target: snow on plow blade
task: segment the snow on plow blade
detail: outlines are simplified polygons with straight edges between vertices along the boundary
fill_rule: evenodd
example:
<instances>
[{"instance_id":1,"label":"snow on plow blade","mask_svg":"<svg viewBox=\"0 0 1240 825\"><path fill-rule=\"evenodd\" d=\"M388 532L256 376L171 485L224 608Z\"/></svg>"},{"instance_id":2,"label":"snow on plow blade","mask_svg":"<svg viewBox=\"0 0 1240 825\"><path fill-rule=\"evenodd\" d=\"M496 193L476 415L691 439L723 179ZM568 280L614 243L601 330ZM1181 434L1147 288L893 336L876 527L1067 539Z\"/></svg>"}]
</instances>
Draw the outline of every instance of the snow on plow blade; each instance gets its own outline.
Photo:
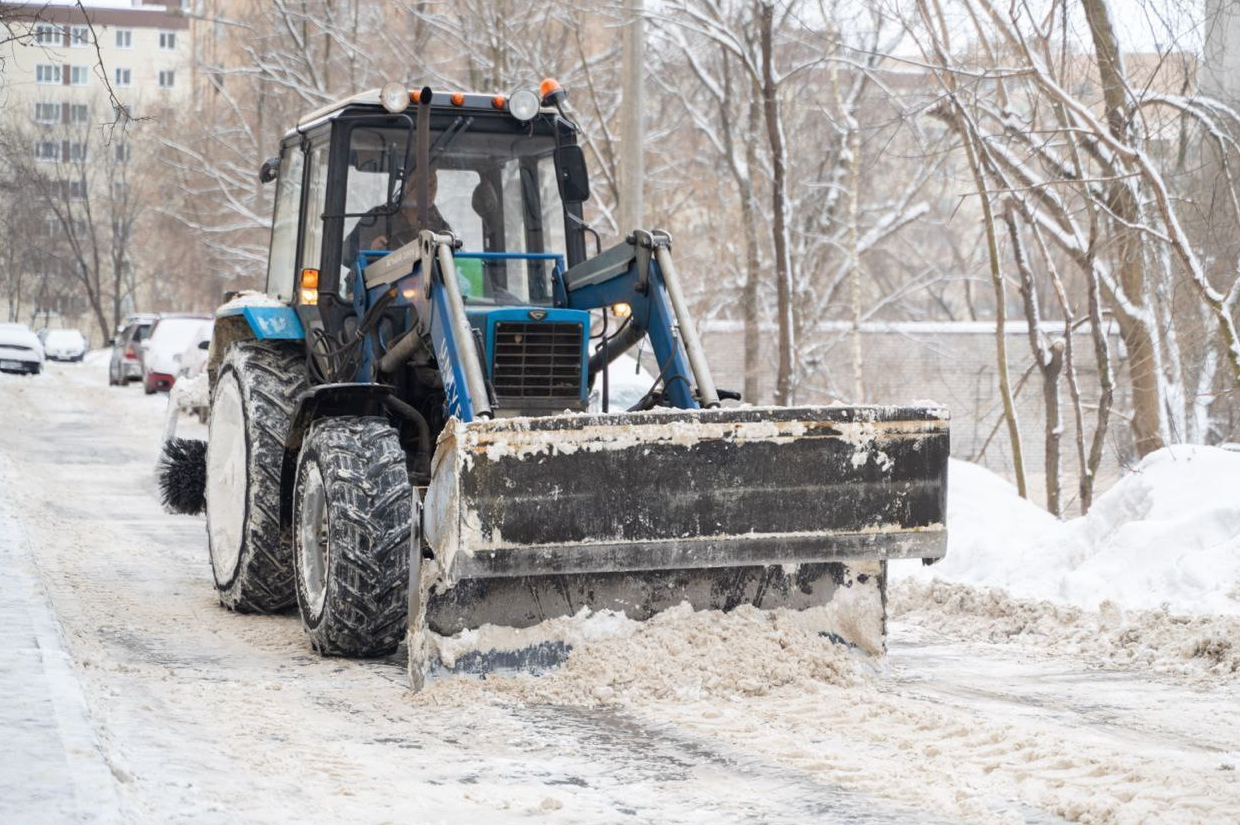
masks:
<instances>
[{"instance_id":1,"label":"snow on plow blade","mask_svg":"<svg viewBox=\"0 0 1240 825\"><path fill-rule=\"evenodd\" d=\"M686 600L696 609L730 609L740 604L803 610L832 601L836 591L872 581L882 611L883 561L901 558L939 559L945 551L945 501L949 436L946 410L935 407L833 407L749 408L505 419L451 425L442 434L423 511L424 536L435 555L432 586L424 599L427 626L436 634L449 635L485 624L526 627L551 617L576 613L582 607L619 610L638 620Z\"/></svg>"}]
</instances>

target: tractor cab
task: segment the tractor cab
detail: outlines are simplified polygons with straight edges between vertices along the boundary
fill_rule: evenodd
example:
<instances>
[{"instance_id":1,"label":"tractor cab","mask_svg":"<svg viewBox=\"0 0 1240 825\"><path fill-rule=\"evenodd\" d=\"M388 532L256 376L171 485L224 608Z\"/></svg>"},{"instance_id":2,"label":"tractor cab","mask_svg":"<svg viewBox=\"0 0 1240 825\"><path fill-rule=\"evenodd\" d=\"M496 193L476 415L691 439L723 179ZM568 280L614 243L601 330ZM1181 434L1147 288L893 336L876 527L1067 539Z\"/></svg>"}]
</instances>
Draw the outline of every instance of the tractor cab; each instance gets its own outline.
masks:
<instances>
[{"instance_id":1,"label":"tractor cab","mask_svg":"<svg viewBox=\"0 0 1240 825\"><path fill-rule=\"evenodd\" d=\"M562 273L585 258L582 203L588 196L588 182L575 127L553 104L558 86L539 99L527 91L510 98L477 94L434 94L427 106L417 101L424 92L400 90L405 99L391 100L390 88L361 94L309 115L284 137L280 159L268 163L265 175L278 177L267 292L294 307L309 337L317 372L324 383L380 380L378 360L399 336L419 333L433 347L434 300L414 255L422 229L451 236L456 282L483 361L488 393L498 416L586 408L590 313L568 308ZM422 383L401 395L434 396L442 389L436 357L430 357L427 370L399 370L381 376L386 383ZM358 338L363 319L374 334Z\"/></svg>"}]
</instances>

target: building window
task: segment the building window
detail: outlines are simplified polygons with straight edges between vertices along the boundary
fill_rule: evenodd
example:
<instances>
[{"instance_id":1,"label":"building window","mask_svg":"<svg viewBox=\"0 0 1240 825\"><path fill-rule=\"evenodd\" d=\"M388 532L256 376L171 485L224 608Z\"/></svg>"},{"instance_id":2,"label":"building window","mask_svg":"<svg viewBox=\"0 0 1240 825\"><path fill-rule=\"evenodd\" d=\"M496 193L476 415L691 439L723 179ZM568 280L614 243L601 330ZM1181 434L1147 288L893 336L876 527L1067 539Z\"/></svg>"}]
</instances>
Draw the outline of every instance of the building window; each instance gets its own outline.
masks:
<instances>
[{"instance_id":1,"label":"building window","mask_svg":"<svg viewBox=\"0 0 1240 825\"><path fill-rule=\"evenodd\" d=\"M75 200L84 200L87 195L87 186L85 180L73 180L69 182L69 198Z\"/></svg>"},{"instance_id":2,"label":"building window","mask_svg":"<svg viewBox=\"0 0 1240 825\"><path fill-rule=\"evenodd\" d=\"M36 66L36 81L41 84L58 84L62 82L62 68L60 65L48 64L40 64Z\"/></svg>"},{"instance_id":3,"label":"building window","mask_svg":"<svg viewBox=\"0 0 1240 825\"><path fill-rule=\"evenodd\" d=\"M114 81L116 86L128 86L132 85L132 70L127 68L115 68Z\"/></svg>"},{"instance_id":4,"label":"building window","mask_svg":"<svg viewBox=\"0 0 1240 825\"><path fill-rule=\"evenodd\" d=\"M85 47L90 45L89 27L85 26L71 26L71 36L70 45L73 47Z\"/></svg>"},{"instance_id":5,"label":"building window","mask_svg":"<svg viewBox=\"0 0 1240 825\"><path fill-rule=\"evenodd\" d=\"M69 108L69 122L75 124L84 124L88 122L89 116L89 109L88 104L71 104Z\"/></svg>"},{"instance_id":6,"label":"building window","mask_svg":"<svg viewBox=\"0 0 1240 825\"><path fill-rule=\"evenodd\" d=\"M116 48L127 49L132 48L132 30L126 29L118 29L116 32Z\"/></svg>"},{"instance_id":7,"label":"building window","mask_svg":"<svg viewBox=\"0 0 1240 825\"><path fill-rule=\"evenodd\" d=\"M87 148L85 143L76 141L69 143L69 159L72 161L85 161L87 158Z\"/></svg>"},{"instance_id":8,"label":"building window","mask_svg":"<svg viewBox=\"0 0 1240 825\"><path fill-rule=\"evenodd\" d=\"M40 23L35 25L35 33L36 41L39 45L52 46L62 45L63 38L61 30L57 27L51 24L45 23Z\"/></svg>"},{"instance_id":9,"label":"building window","mask_svg":"<svg viewBox=\"0 0 1240 825\"><path fill-rule=\"evenodd\" d=\"M80 86L87 85L89 76L89 67L85 66L71 66L70 80L71 85Z\"/></svg>"},{"instance_id":10,"label":"building window","mask_svg":"<svg viewBox=\"0 0 1240 825\"><path fill-rule=\"evenodd\" d=\"M36 103L35 114L35 121L46 124L57 123L61 118L61 108L59 103Z\"/></svg>"},{"instance_id":11,"label":"building window","mask_svg":"<svg viewBox=\"0 0 1240 825\"><path fill-rule=\"evenodd\" d=\"M176 47L176 36L175 32L160 32L159 37L159 48L162 50L174 50Z\"/></svg>"},{"instance_id":12,"label":"building window","mask_svg":"<svg viewBox=\"0 0 1240 825\"><path fill-rule=\"evenodd\" d=\"M129 162L132 153L130 145L126 142L118 142L115 146L115 155L118 163L125 164Z\"/></svg>"},{"instance_id":13,"label":"building window","mask_svg":"<svg viewBox=\"0 0 1240 825\"><path fill-rule=\"evenodd\" d=\"M175 72L172 70L161 70L158 74L158 85L162 88L171 88L174 84Z\"/></svg>"},{"instance_id":14,"label":"building window","mask_svg":"<svg viewBox=\"0 0 1240 825\"><path fill-rule=\"evenodd\" d=\"M44 162L54 162L59 160L61 155L60 145L54 141L38 141L35 146L35 154L36 160Z\"/></svg>"}]
</instances>

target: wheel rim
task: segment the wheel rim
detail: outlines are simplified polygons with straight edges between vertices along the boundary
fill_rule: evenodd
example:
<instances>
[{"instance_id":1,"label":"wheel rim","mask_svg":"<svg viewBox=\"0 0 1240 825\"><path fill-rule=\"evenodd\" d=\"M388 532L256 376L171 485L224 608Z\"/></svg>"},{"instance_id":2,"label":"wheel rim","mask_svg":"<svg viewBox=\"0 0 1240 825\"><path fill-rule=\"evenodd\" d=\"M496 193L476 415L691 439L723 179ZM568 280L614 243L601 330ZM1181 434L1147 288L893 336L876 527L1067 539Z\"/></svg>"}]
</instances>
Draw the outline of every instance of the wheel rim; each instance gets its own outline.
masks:
<instances>
[{"instance_id":1,"label":"wheel rim","mask_svg":"<svg viewBox=\"0 0 1240 825\"><path fill-rule=\"evenodd\" d=\"M214 399L208 438L206 501L210 554L216 582L221 587L228 586L235 577L240 557L246 511L248 473L244 415L239 385L234 375L228 372L221 380Z\"/></svg>"},{"instance_id":2,"label":"wheel rim","mask_svg":"<svg viewBox=\"0 0 1240 825\"><path fill-rule=\"evenodd\" d=\"M298 538L297 546L298 572L309 618L320 616L325 601L328 564L330 557L329 529L326 502L326 492L322 476L317 466L311 465L306 469L299 501Z\"/></svg>"}]
</instances>

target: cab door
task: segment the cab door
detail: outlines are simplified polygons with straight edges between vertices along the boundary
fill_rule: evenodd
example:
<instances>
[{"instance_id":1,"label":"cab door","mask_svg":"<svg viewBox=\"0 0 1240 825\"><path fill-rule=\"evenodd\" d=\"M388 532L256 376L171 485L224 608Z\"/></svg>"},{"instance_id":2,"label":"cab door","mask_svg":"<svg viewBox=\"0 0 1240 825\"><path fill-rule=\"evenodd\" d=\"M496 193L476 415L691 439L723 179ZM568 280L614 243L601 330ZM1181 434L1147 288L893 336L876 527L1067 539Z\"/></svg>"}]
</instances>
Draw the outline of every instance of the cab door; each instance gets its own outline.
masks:
<instances>
[{"instance_id":1,"label":"cab door","mask_svg":"<svg viewBox=\"0 0 1240 825\"><path fill-rule=\"evenodd\" d=\"M297 256L301 201L304 184L304 172L303 153L299 144L293 141L282 148L276 191L265 293L285 304L292 304L296 294L297 284Z\"/></svg>"}]
</instances>

